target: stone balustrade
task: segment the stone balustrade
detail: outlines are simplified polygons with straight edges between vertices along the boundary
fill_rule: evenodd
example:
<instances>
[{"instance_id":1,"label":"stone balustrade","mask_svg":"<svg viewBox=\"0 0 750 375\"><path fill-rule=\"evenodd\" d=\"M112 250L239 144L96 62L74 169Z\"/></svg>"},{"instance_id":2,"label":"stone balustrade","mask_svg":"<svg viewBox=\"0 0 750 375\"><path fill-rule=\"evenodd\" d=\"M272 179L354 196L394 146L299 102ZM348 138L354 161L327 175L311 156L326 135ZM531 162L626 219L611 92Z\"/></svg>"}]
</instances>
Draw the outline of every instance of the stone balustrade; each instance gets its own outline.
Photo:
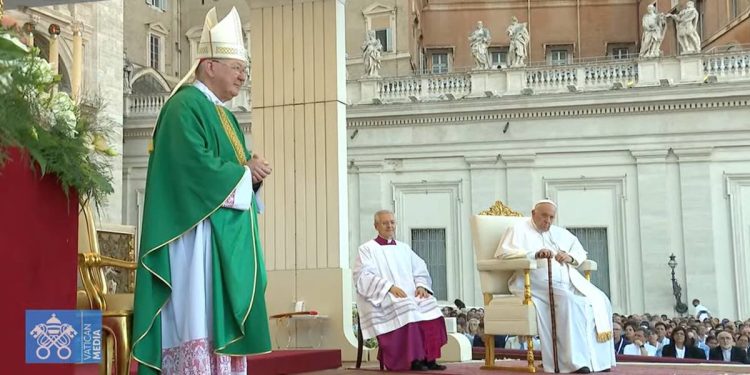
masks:
<instances>
[{"instance_id":1,"label":"stone balustrade","mask_svg":"<svg viewBox=\"0 0 750 375\"><path fill-rule=\"evenodd\" d=\"M155 93L150 95L136 94L126 94L124 97L124 117L156 117L164 104L169 97L169 93ZM250 99L250 86L247 85L242 87L238 95L227 103L227 107L234 111L249 111L251 106Z\"/></svg>"},{"instance_id":2,"label":"stone balustrade","mask_svg":"<svg viewBox=\"0 0 750 375\"><path fill-rule=\"evenodd\" d=\"M124 102L124 117L151 117L157 115L169 96L169 93L154 93L156 94L145 95L135 94L125 95Z\"/></svg>"},{"instance_id":3,"label":"stone balustrade","mask_svg":"<svg viewBox=\"0 0 750 375\"><path fill-rule=\"evenodd\" d=\"M367 78L347 81L348 103L355 105L450 100L465 98L571 93L626 89L635 87L666 86L701 83L709 84L745 80L750 81L750 51L736 51L717 54L701 54L653 59L633 59L598 61L563 65L537 66L496 70L476 70L468 72L433 75L418 75L399 77Z\"/></svg>"},{"instance_id":4,"label":"stone balustrade","mask_svg":"<svg viewBox=\"0 0 750 375\"><path fill-rule=\"evenodd\" d=\"M702 83L712 84L721 82L750 81L750 51L734 51L714 54L701 54L653 59L612 60L564 65L538 66L497 70L479 70L457 73L416 75L397 77L373 77L347 81L348 102L355 105L451 100L466 98L587 92L624 89L636 87L663 86ZM125 117L155 117L168 97L167 92L150 95L125 95ZM248 84L228 105L233 111L249 111L251 107L250 98L250 88Z\"/></svg>"}]
</instances>

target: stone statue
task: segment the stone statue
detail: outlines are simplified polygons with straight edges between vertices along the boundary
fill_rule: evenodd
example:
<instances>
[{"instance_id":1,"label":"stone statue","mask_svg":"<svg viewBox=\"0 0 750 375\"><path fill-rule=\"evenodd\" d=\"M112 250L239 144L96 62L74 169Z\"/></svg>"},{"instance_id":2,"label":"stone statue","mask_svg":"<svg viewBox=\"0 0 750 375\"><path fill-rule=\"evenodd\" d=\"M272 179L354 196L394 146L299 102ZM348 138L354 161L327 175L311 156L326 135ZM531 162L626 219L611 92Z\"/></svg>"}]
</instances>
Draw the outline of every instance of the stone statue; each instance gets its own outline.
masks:
<instances>
[{"instance_id":1,"label":"stone statue","mask_svg":"<svg viewBox=\"0 0 750 375\"><path fill-rule=\"evenodd\" d=\"M530 37L526 23L519 23L517 18L513 16L511 25L507 27L507 32L510 41L507 59L508 66L513 67L522 67L526 65L525 60L528 55L528 45L530 41Z\"/></svg>"},{"instance_id":2,"label":"stone statue","mask_svg":"<svg viewBox=\"0 0 750 375\"><path fill-rule=\"evenodd\" d=\"M655 58L661 56L661 46L666 30L666 16L662 13L658 13L654 4L650 4L647 8L647 12L642 19L642 24L643 32L640 52L639 55L644 58Z\"/></svg>"},{"instance_id":3,"label":"stone statue","mask_svg":"<svg viewBox=\"0 0 750 375\"><path fill-rule=\"evenodd\" d=\"M113 267L105 267L104 275L106 280L108 293L114 294L117 293L117 288L118 284L116 278L121 272ZM110 275L114 275L111 278Z\"/></svg>"},{"instance_id":4,"label":"stone statue","mask_svg":"<svg viewBox=\"0 0 750 375\"><path fill-rule=\"evenodd\" d=\"M490 69L491 67L488 49L491 39L490 33L488 29L484 27L482 21L478 21L476 29L471 33L468 39L470 42L470 46L471 52L474 58L475 65L474 69Z\"/></svg>"},{"instance_id":5,"label":"stone statue","mask_svg":"<svg viewBox=\"0 0 750 375\"><path fill-rule=\"evenodd\" d=\"M697 53L701 51L701 42L697 28L699 20L699 13L696 8L693 1L688 1L684 9L677 14L671 14L667 16L671 18L675 21L676 29L676 33L680 47L680 55Z\"/></svg>"},{"instance_id":6,"label":"stone statue","mask_svg":"<svg viewBox=\"0 0 750 375\"><path fill-rule=\"evenodd\" d=\"M366 37L362 45L364 68L364 75L368 77L379 77L379 71L381 64L383 48L381 42L376 37L375 30L367 30Z\"/></svg>"},{"instance_id":7,"label":"stone statue","mask_svg":"<svg viewBox=\"0 0 750 375\"><path fill-rule=\"evenodd\" d=\"M124 93L128 94L132 92L131 79L134 68L133 64L130 61L125 52L123 55L123 89Z\"/></svg>"}]
</instances>

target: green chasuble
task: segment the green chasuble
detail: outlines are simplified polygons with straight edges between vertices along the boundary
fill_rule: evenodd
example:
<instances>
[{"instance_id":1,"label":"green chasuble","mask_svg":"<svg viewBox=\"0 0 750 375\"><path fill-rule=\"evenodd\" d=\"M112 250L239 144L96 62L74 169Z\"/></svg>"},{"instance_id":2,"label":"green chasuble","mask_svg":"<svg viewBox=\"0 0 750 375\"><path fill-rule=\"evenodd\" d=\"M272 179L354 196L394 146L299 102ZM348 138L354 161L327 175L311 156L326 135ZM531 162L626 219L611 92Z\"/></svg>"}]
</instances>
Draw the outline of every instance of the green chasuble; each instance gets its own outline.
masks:
<instances>
[{"instance_id":1,"label":"green chasuble","mask_svg":"<svg viewBox=\"0 0 750 375\"><path fill-rule=\"evenodd\" d=\"M214 351L219 354L246 355L271 351L271 347L264 293L267 281L258 229L255 199L250 210L245 211L222 207L223 203L240 181L245 171L239 159L248 160L243 133L231 111L214 104L198 89L192 86L185 86L166 102L161 111L153 140L154 148L149 160L138 267L136 277L133 330L133 356L140 363L139 374L157 374L162 366L161 311L169 299L171 291L169 244L206 219L210 220L212 238L213 330Z\"/></svg>"}]
</instances>

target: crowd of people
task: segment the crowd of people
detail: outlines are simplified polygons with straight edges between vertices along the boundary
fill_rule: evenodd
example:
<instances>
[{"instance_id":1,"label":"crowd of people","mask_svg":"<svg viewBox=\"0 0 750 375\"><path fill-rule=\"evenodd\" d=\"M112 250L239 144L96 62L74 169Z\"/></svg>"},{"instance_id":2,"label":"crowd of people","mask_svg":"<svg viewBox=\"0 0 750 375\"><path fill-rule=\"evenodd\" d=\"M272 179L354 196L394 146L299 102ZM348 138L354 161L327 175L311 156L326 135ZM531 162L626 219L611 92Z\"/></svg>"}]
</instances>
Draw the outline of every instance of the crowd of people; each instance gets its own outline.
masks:
<instances>
[{"instance_id":1,"label":"crowd of people","mask_svg":"<svg viewBox=\"0 0 750 375\"><path fill-rule=\"evenodd\" d=\"M713 360L742 363L750 363L750 354L748 350L750 338L750 319L733 321L729 319L721 319L711 316L709 311L697 299L693 301L696 314L686 317L670 317L665 314L636 314L626 315L613 313L613 325L614 349L618 355L631 355L680 358L689 358L701 360ZM474 347L484 347L484 308L467 308L461 300L455 300L456 307L445 305L442 309L443 316L455 318L457 332L466 336ZM526 349L526 337L496 335L495 340L496 348L517 349ZM540 348L539 337L534 337L534 348Z\"/></svg>"}]
</instances>

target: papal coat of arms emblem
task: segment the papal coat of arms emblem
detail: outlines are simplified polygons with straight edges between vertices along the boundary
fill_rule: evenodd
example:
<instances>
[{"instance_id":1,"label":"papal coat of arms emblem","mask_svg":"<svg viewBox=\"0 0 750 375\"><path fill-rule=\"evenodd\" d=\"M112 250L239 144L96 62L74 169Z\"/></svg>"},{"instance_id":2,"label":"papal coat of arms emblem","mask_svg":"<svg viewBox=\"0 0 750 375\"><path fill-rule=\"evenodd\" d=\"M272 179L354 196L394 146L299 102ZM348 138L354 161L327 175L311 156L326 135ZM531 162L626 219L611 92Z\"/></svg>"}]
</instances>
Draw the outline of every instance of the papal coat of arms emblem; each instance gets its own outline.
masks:
<instances>
[{"instance_id":1,"label":"papal coat of arms emblem","mask_svg":"<svg viewBox=\"0 0 750 375\"><path fill-rule=\"evenodd\" d=\"M59 359L64 360L68 359L72 354L70 347L72 340L79 333L70 324L64 323L59 320L54 312L49 319L44 323L37 324L30 332L30 335L37 341L38 347L35 352L38 359L43 360L48 359L53 352Z\"/></svg>"}]
</instances>

